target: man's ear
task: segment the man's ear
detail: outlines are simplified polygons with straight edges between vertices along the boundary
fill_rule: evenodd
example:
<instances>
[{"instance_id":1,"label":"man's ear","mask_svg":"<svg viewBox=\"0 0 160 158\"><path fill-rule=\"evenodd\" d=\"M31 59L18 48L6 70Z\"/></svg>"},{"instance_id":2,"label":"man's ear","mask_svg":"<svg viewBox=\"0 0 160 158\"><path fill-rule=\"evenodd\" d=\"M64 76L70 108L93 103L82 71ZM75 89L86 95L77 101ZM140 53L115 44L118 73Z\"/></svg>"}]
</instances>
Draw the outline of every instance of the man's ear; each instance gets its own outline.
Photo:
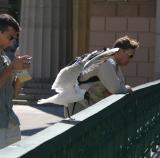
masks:
<instances>
[{"instance_id":1,"label":"man's ear","mask_svg":"<svg viewBox=\"0 0 160 158\"><path fill-rule=\"evenodd\" d=\"M121 47L119 51L122 53L124 53L126 51L123 49Z\"/></svg>"},{"instance_id":2,"label":"man's ear","mask_svg":"<svg viewBox=\"0 0 160 158\"><path fill-rule=\"evenodd\" d=\"M115 57L117 60L117 61L121 59L122 58L124 53L124 49L119 49L119 50L116 54L115 52Z\"/></svg>"},{"instance_id":3,"label":"man's ear","mask_svg":"<svg viewBox=\"0 0 160 158\"><path fill-rule=\"evenodd\" d=\"M119 56L122 52L123 54L123 49L120 48L116 54Z\"/></svg>"}]
</instances>

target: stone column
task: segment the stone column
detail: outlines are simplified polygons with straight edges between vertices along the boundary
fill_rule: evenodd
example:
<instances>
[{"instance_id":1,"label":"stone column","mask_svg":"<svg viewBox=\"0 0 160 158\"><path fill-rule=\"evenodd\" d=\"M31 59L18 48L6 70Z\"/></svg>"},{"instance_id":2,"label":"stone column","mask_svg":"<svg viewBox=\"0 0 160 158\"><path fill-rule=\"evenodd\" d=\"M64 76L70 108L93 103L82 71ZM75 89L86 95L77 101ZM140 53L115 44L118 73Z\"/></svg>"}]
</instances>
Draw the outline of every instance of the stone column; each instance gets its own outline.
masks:
<instances>
[{"instance_id":1,"label":"stone column","mask_svg":"<svg viewBox=\"0 0 160 158\"><path fill-rule=\"evenodd\" d=\"M70 58L71 50L71 33L71 29L70 25L71 19L70 11L71 5L71 0L22 0L21 7L21 23L22 31L20 35L20 50L29 54L33 57L32 63L32 67L31 72L33 79L38 80L47 80L54 79L59 69L65 65L67 60L67 57Z\"/></svg>"},{"instance_id":2,"label":"stone column","mask_svg":"<svg viewBox=\"0 0 160 158\"><path fill-rule=\"evenodd\" d=\"M89 22L89 2L86 0L73 0L73 56L75 57L87 52L88 50L88 44Z\"/></svg>"},{"instance_id":3,"label":"stone column","mask_svg":"<svg viewBox=\"0 0 160 158\"><path fill-rule=\"evenodd\" d=\"M54 59L54 64L52 61L51 68L51 77L54 77L61 68L63 67L71 60L72 56L72 15L72 0L52 0L52 41L52 46L51 58Z\"/></svg>"},{"instance_id":4,"label":"stone column","mask_svg":"<svg viewBox=\"0 0 160 158\"><path fill-rule=\"evenodd\" d=\"M160 17L160 0L157 0L157 2L156 7L157 5L156 14L156 41L155 56L155 73L154 75L155 79L160 79L160 19L159 21Z\"/></svg>"}]
</instances>

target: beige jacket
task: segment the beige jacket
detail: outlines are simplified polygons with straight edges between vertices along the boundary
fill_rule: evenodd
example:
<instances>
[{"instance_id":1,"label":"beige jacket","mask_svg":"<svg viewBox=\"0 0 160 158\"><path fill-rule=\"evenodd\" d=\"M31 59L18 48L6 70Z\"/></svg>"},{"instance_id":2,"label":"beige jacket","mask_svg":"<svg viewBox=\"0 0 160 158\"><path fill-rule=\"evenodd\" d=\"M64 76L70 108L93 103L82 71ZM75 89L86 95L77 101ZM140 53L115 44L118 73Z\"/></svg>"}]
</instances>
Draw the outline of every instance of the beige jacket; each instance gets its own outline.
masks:
<instances>
[{"instance_id":1,"label":"beige jacket","mask_svg":"<svg viewBox=\"0 0 160 158\"><path fill-rule=\"evenodd\" d=\"M88 86L89 100L83 100L75 104L77 105L73 108L73 104L70 104L69 107L70 114L76 113L89 106L94 104L103 99L111 94L127 93L128 91L126 87L124 77L123 75L120 67L116 62L113 57L108 59L103 63L101 64L91 71L87 73L82 73L84 74L80 77L80 81L85 81L94 76L97 76L99 79L99 81L85 84L80 85L82 89L84 86L85 88L85 90ZM66 117L66 113L65 111L65 115ZM74 112L73 110L74 108Z\"/></svg>"}]
</instances>

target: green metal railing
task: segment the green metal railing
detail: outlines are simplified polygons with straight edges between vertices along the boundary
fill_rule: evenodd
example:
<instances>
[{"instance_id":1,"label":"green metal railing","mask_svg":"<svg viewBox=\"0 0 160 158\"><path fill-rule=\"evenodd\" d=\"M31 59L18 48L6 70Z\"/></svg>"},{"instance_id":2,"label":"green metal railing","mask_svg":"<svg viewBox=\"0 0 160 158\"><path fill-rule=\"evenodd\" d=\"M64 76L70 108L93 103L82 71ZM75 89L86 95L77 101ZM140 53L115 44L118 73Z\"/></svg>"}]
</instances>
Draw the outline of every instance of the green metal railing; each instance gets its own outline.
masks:
<instances>
[{"instance_id":1,"label":"green metal railing","mask_svg":"<svg viewBox=\"0 0 160 158\"><path fill-rule=\"evenodd\" d=\"M134 93L130 95L113 95L88 108L81 112L73 116L73 120L65 120L52 126L25 140L19 142L0 151L0 157L7 158L21 157L26 158L33 158L37 157L41 158L138 158L151 157L151 153L152 154L157 152L157 146L160 145L160 81L157 81L135 88Z\"/></svg>"}]
</instances>

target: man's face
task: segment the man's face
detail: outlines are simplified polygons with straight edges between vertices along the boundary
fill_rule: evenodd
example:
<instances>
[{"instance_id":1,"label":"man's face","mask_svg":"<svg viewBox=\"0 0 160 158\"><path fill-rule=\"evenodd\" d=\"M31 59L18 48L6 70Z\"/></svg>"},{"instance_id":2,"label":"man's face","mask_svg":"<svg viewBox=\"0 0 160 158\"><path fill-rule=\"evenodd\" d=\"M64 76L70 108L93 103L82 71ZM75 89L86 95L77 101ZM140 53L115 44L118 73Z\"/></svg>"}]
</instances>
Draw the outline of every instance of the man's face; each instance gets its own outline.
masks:
<instances>
[{"instance_id":1,"label":"man's face","mask_svg":"<svg viewBox=\"0 0 160 158\"><path fill-rule=\"evenodd\" d=\"M8 27L5 31L1 32L3 31L0 31L0 49L4 49L10 47L14 46L13 45L13 44L17 38L17 33L14 28L10 27Z\"/></svg>"},{"instance_id":2,"label":"man's face","mask_svg":"<svg viewBox=\"0 0 160 158\"><path fill-rule=\"evenodd\" d=\"M127 65L134 56L135 52L135 49L130 49L124 50L122 49L119 54L118 63L118 64L123 65Z\"/></svg>"}]
</instances>

